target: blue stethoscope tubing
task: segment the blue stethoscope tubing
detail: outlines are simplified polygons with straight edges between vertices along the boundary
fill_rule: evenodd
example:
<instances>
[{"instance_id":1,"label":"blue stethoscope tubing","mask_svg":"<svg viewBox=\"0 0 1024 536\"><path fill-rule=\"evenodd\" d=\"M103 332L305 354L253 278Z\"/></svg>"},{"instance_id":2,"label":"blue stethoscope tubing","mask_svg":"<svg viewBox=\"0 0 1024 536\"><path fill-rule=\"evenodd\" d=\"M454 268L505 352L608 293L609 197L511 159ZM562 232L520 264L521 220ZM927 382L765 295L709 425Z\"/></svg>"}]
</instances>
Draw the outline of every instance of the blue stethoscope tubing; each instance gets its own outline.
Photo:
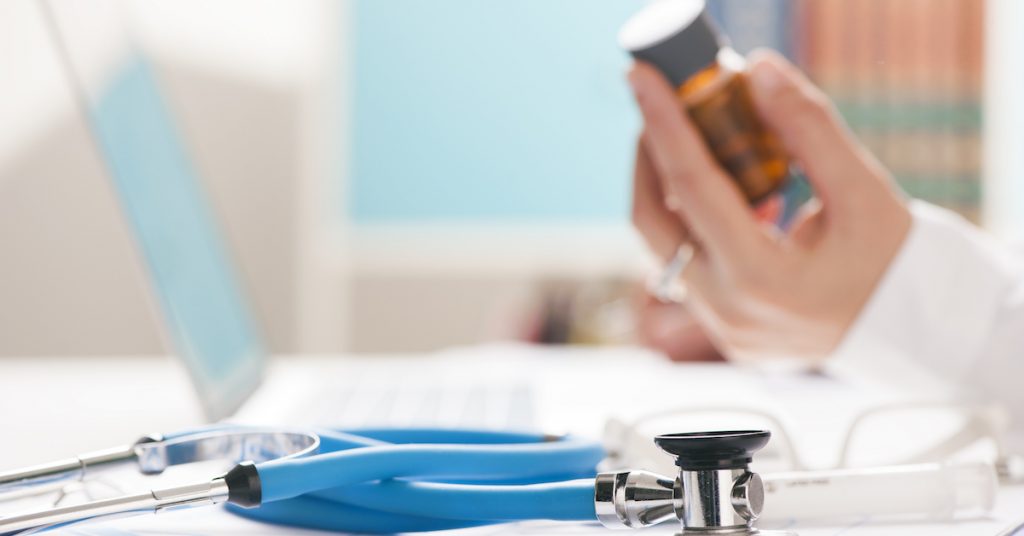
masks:
<instances>
[{"instance_id":1,"label":"blue stethoscope tubing","mask_svg":"<svg viewBox=\"0 0 1024 536\"><path fill-rule=\"evenodd\" d=\"M260 507L248 509L229 504L227 509L243 517L274 524L344 532L385 533L444 530L531 519L575 521L596 521L594 506L594 474L605 453L599 443L569 436L556 438L536 434L490 431L436 429L366 429L349 431L317 430L321 441L320 452L310 456L269 461L256 465L263 494Z\"/></svg>"}]
</instances>

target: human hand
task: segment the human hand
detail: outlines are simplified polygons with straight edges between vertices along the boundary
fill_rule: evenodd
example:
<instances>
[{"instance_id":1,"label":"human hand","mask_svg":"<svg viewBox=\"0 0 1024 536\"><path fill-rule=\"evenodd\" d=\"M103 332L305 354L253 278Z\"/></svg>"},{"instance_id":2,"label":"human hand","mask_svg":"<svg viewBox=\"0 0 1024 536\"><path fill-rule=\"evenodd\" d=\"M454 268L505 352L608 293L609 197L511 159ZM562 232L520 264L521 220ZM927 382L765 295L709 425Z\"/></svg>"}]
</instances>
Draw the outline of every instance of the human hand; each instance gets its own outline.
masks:
<instances>
[{"instance_id":1,"label":"human hand","mask_svg":"<svg viewBox=\"0 0 1024 536\"><path fill-rule=\"evenodd\" d=\"M704 361L722 361L724 358L688 309L674 302L665 302L657 298L647 289L647 285L641 285L633 301L636 341L641 345L660 352L673 361L685 362ZM779 221L783 208L783 198L777 195L767 199L755 208L755 215L759 220L770 224Z\"/></svg>"},{"instance_id":2,"label":"human hand","mask_svg":"<svg viewBox=\"0 0 1024 536\"><path fill-rule=\"evenodd\" d=\"M753 99L767 126L778 135L789 153L808 175L817 199L803 206L786 236L760 222L733 181L716 163L663 77L651 65L637 64L628 75L644 120L634 178L633 221L657 255L667 260L683 242L692 242L698 251L682 275L689 291L688 306L719 350L732 359L753 359L776 356L821 359L833 350L872 293L910 228L911 219L906 203L883 167L852 137L826 97L782 57L769 51L752 54L749 74Z\"/></svg>"},{"instance_id":3,"label":"human hand","mask_svg":"<svg viewBox=\"0 0 1024 536\"><path fill-rule=\"evenodd\" d=\"M690 312L676 303L665 303L645 292L640 292L634 303L635 326L636 341L643 346L658 351L674 361L721 361L723 358Z\"/></svg>"}]
</instances>

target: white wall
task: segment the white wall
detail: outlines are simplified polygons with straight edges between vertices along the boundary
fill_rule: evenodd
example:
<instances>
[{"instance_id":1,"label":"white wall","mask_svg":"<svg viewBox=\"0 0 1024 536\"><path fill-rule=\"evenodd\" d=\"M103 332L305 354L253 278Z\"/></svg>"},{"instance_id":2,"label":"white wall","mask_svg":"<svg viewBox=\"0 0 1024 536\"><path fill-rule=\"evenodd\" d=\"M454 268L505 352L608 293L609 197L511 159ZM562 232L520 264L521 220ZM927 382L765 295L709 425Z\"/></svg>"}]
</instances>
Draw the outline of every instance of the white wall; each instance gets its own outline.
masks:
<instances>
[{"instance_id":1,"label":"white wall","mask_svg":"<svg viewBox=\"0 0 1024 536\"><path fill-rule=\"evenodd\" d=\"M54 353L152 353L160 349L154 316L144 299L143 280L109 184L105 181L100 162L78 117L35 2L20 0L0 3L0 81L0 188L0 355Z\"/></svg>"},{"instance_id":2,"label":"white wall","mask_svg":"<svg viewBox=\"0 0 1024 536\"><path fill-rule=\"evenodd\" d=\"M323 260L321 240L332 240L332 249L344 243L324 234L322 220L338 214L323 191L336 182L333 109L336 46L332 44L341 17L337 3L317 0L290 2L223 0L216 2L124 2L133 29L157 69L170 104L224 226L274 350L320 349L337 350L343 348L345 288L342 269L331 265L329 281L311 281L325 271L321 265L345 257L332 253ZM0 355L163 353L156 315L147 300L145 280L113 194L73 99L33 0L0 2L0 146Z\"/></svg>"},{"instance_id":3,"label":"white wall","mask_svg":"<svg viewBox=\"0 0 1024 536\"><path fill-rule=\"evenodd\" d=\"M1024 55L1024 34L1019 27L1024 20L1024 3L1017 0L986 0L985 39L985 102L983 132L984 224L999 235L1015 241L1024 241Z\"/></svg>"},{"instance_id":4,"label":"white wall","mask_svg":"<svg viewBox=\"0 0 1024 536\"><path fill-rule=\"evenodd\" d=\"M339 175L345 167L345 140L337 118L344 115L344 61L347 3L322 0L283 2L268 0L168 1L131 3L138 37L150 55L171 64L186 65L208 77L236 81L216 93L195 79L165 82L181 104L175 111L192 129L188 134L196 143L198 160L210 163L211 192L221 207L254 295L274 350L281 352L336 352L347 348L348 281ZM263 142L253 147L253 136ZM225 108L233 112L224 118Z\"/></svg>"}]
</instances>

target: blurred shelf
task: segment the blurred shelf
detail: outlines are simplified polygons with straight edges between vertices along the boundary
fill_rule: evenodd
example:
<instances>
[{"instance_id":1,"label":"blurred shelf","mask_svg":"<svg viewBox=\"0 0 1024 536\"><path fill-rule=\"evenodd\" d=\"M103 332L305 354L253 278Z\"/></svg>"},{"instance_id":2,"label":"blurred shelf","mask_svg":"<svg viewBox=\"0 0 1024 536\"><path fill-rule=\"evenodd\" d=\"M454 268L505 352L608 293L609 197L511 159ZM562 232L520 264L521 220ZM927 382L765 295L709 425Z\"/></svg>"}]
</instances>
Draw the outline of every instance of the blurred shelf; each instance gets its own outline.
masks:
<instances>
[{"instance_id":1,"label":"blurred shelf","mask_svg":"<svg viewBox=\"0 0 1024 536\"><path fill-rule=\"evenodd\" d=\"M351 230L348 255L353 275L387 275L428 274L450 276L455 275L580 276L635 275L644 273L655 264L642 239L628 224L514 223L471 223L429 223L389 224L354 226Z\"/></svg>"}]
</instances>

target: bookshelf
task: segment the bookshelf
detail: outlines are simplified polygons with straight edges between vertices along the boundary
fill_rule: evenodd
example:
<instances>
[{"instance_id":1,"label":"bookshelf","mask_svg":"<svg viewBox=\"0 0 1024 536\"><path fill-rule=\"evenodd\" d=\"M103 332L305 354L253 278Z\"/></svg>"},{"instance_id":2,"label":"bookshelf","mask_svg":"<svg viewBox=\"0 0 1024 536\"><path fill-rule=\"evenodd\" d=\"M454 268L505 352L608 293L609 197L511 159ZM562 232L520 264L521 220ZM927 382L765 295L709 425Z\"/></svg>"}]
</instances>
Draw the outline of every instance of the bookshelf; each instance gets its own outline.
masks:
<instances>
[{"instance_id":1,"label":"bookshelf","mask_svg":"<svg viewBox=\"0 0 1024 536\"><path fill-rule=\"evenodd\" d=\"M734 38L734 45L743 53L760 46L776 47L792 59L829 95L858 138L891 172L903 189L910 195L956 210L973 221L981 221L982 194L982 121L985 1L973 0L710 0L711 13Z\"/></svg>"}]
</instances>

